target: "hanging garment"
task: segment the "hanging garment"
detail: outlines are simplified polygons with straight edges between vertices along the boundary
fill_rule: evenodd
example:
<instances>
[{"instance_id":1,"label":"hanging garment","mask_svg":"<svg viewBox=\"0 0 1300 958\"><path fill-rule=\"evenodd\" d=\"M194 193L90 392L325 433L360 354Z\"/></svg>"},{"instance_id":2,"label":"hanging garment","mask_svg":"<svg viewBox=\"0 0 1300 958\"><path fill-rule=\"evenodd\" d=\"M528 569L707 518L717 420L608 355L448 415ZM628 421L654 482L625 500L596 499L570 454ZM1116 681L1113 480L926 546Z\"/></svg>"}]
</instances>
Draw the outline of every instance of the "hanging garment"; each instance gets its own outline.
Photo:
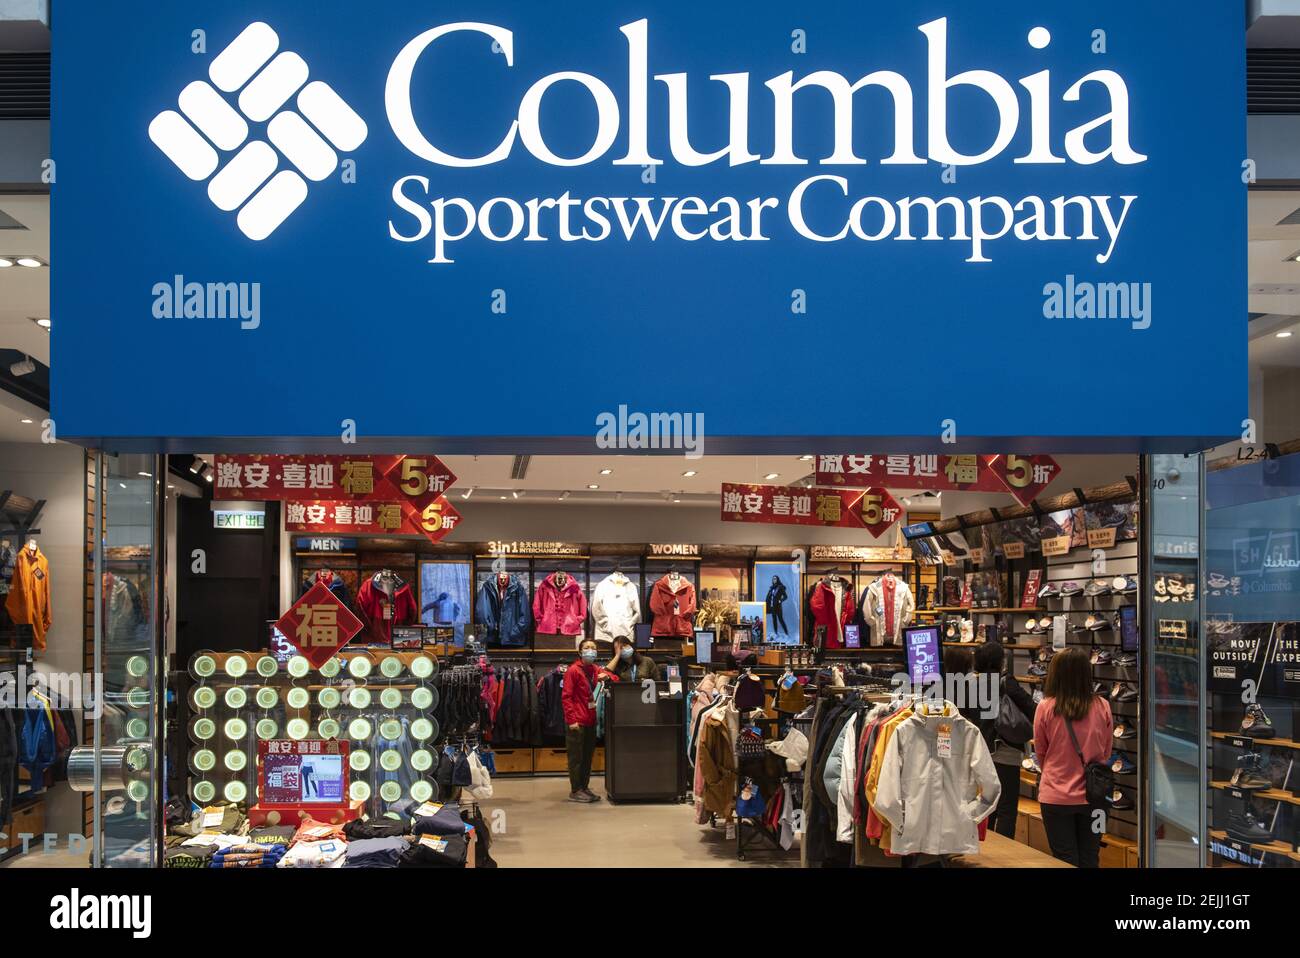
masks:
<instances>
[{"instance_id":1,"label":"hanging garment","mask_svg":"<svg viewBox=\"0 0 1300 958\"><path fill-rule=\"evenodd\" d=\"M7 541L0 545L0 595L6 595L10 589L10 585L16 566L17 552Z\"/></svg>"},{"instance_id":2,"label":"hanging garment","mask_svg":"<svg viewBox=\"0 0 1300 958\"><path fill-rule=\"evenodd\" d=\"M38 547L34 549L24 546L18 552L5 606L14 624L29 625L32 629L34 650L40 652L46 649L46 635L52 624L51 592L48 560Z\"/></svg>"},{"instance_id":3,"label":"hanging garment","mask_svg":"<svg viewBox=\"0 0 1300 958\"><path fill-rule=\"evenodd\" d=\"M572 575L567 575L563 588L556 581L557 573L551 573L538 585L533 604L533 611L536 623L536 630L539 634L577 636L583 634L587 608L587 600L581 587Z\"/></svg>"},{"instance_id":4,"label":"hanging garment","mask_svg":"<svg viewBox=\"0 0 1300 958\"><path fill-rule=\"evenodd\" d=\"M367 624L371 640L379 644L391 644L392 630L394 626L410 625L417 620L417 606L410 586L399 577L392 576L392 595L388 594L380 584L382 573L377 573L364 581L358 590L357 607Z\"/></svg>"},{"instance_id":5,"label":"hanging garment","mask_svg":"<svg viewBox=\"0 0 1300 958\"><path fill-rule=\"evenodd\" d=\"M17 775L19 763L19 755L18 718L21 714L17 709L0 708L0 831L9 831L5 826L9 821L14 798L17 792Z\"/></svg>"},{"instance_id":6,"label":"hanging garment","mask_svg":"<svg viewBox=\"0 0 1300 958\"><path fill-rule=\"evenodd\" d=\"M815 625L826 626L826 648L843 648L843 628L852 621L855 607L853 596L844 580L833 579L820 581L815 587L809 603Z\"/></svg>"},{"instance_id":7,"label":"hanging garment","mask_svg":"<svg viewBox=\"0 0 1300 958\"><path fill-rule=\"evenodd\" d=\"M654 584L649 603L653 615L652 636L693 638L693 616L697 608L695 587L684 577L679 576L676 591L672 586L669 574L665 575Z\"/></svg>"},{"instance_id":8,"label":"hanging garment","mask_svg":"<svg viewBox=\"0 0 1300 958\"><path fill-rule=\"evenodd\" d=\"M594 623L594 637L597 641L611 643L618 636L633 638L635 625L642 621L640 602L637 588L634 583L620 572L614 572L599 583L593 592L590 608Z\"/></svg>"},{"instance_id":9,"label":"hanging garment","mask_svg":"<svg viewBox=\"0 0 1300 958\"><path fill-rule=\"evenodd\" d=\"M47 699L34 691L28 694L19 741L21 764L29 771L32 791L43 791L45 786L45 770L56 761L57 748L54 712Z\"/></svg>"},{"instance_id":10,"label":"hanging garment","mask_svg":"<svg viewBox=\"0 0 1300 958\"><path fill-rule=\"evenodd\" d=\"M564 737L566 730L562 690L565 667L561 666L546 673L538 682L537 692L540 734L547 737Z\"/></svg>"},{"instance_id":11,"label":"hanging garment","mask_svg":"<svg viewBox=\"0 0 1300 958\"><path fill-rule=\"evenodd\" d=\"M346 584L341 577L331 571L321 570L309 576L303 581L300 592L300 597L305 594L318 583L324 583L339 601L347 606L349 602L349 595Z\"/></svg>"},{"instance_id":12,"label":"hanging garment","mask_svg":"<svg viewBox=\"0 0 1300 958\"><path fill-rule=\"evenodd\" d=\"M886 575L870 584L863 595L867 618L872 630L870 643L875 646L900 644L901 630L911 623L915 605L913 595L907 583L899 577Z\"/></svg>"},{"instance_id":13,"label":"hanging garment","mask_svg":"<svg viewBox=\"0 0 1300 958\"><path fill-rule=\"evenodd\" d=\"M947 703L933 715L920 709L897 727L884 755L875 805L878 814L890 822L894 829L891 850L896 854L971 854L979 852L978 824L995 809L1000 793L1000 779L979 728L961 716L951 703Z\"/></svg>"},{"instance_id":14,"label":"hanging garment","mask_svg":"<svg viewBox=\"0 0 1300 958\"><path fill-rule=\"evenodd\" d=\"M479 591L475 607L476 623L486 629L486 644L512 647L527 646L529 638L528 634L531 622L526 591L516 576L511 576L503 590L495 576L485 581Z\"/></svg>"},{"instance_id":15,"label":"hanging garment","mask_svg":"<svg viewBox=\"0 0 1300 958\"><path fill-rule=\"evenodd\" d=\"M749 673L744 673L737 679L734 700L736 707L745 711L763 707L765 698L763 681L760 677Z\"/></svg>"},{"instance_id":16,"label":"hanging garment","mask_svg":"<svg viewBox=\"0 0 1300 958\"><path fill-rule=\"evenodd\" d=\"M736 794L737 776L733 740L724 715L715 714L706 717L701 730L698 760L703 782L702 800L705 810L730 819L734 806Z\"/></svg>"}]
</instances>

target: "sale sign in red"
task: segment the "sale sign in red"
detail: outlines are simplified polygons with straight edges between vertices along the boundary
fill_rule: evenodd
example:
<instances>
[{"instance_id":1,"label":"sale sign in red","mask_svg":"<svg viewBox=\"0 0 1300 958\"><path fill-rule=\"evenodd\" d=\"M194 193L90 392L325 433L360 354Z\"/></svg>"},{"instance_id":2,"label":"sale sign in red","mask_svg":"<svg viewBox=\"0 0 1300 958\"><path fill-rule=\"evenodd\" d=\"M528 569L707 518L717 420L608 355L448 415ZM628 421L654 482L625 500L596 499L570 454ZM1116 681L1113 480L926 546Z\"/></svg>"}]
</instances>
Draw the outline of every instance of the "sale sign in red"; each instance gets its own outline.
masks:
<instances>
[{"instance_id":1,"label":"sale sign in red","mask_svg":"<svg viewBox=\"0 0 1300 958\"><path fill-rule=\"evenodd\" d=\"M721 519L727 521L779 524L791 524L866 529L877 539L902 516L902 508L884 488L854 489L812 488L723 483L722 489Z\"/></svg>"},{"instance_id":2,"label":"sale sign in red","mask_svg":"<svg viewBox=\"0 0 1300 958\"><path fill-rule=\"evenodd\" d=\"M886 484L895 488L945 491L1009 492L1023 505L1028 505L1059 473L1060 467L1051 456L975 455L834 454L816 456L815 482L820 486L864 488Z\"/></svg>"},{"instance_id":3,"label":"sale sign in red","mask_svg":"<svg viewBox=\"0 0 1300 958\"><path fill-rule=\"evenodd\" d=\"M217 498L261 500L366 500L411 503L420 511L447 492L458 478L437 456L393 455L218 455L215 460L214 493Z\"/></svg>"},{"instance_id":4,"label":"sale sign in red","mask_svg":"<svg viewBox=\"0 0 1300 958\"><path fill-rule=\"evenodd\" d=\"M372 535L423 535L431 541L438 542L452 532L461 521L461 515L445 497L439 497L419 509L411 502L307 500L285 502L285 526L287 531L315 534Z\"/></svg>"}]
</instances>

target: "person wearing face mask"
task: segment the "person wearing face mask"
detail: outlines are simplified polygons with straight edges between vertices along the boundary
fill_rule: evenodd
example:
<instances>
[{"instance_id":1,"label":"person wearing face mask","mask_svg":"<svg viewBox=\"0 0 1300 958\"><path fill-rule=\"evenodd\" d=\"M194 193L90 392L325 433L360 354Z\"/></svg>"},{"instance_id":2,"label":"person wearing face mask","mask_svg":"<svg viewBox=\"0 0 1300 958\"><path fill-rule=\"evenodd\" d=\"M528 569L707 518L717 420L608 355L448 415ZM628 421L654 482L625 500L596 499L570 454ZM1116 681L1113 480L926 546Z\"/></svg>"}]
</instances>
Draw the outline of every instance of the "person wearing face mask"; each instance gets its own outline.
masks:
<instances>
[{"instance_id":1,"label":"person wearing face mask","mask_svg":"<svg viewBox=\"0 0 1300 958\"><path fill-rule=\"evenodd\" d=\"M594 639L586 638L579 644L579 658L567 668L563 679L562 702L566 728L567 760L571 789L568 801L579 803L599 802L601 798L589 789L593 756L596 742L596 713L593 695L597 683L603 679L613 682L619 681L619 677L611 670L615 663L611 661L607 667L601 667L596 664L598 648Z\"/></svg>"},{"instance_id":2,"label":"person wearing face mask","mask_svg":"<svg viewBox=\"0 0 1300 958\"><path fill-rule=\"evenodd\" d=\"M625 636L619 636L614 639L614 656L606 667L617 675L621 682L640 682L647 679L658 680L660 676L656 663L648 656L637 651L632 640Z\"/></svg>"}]
</instances>

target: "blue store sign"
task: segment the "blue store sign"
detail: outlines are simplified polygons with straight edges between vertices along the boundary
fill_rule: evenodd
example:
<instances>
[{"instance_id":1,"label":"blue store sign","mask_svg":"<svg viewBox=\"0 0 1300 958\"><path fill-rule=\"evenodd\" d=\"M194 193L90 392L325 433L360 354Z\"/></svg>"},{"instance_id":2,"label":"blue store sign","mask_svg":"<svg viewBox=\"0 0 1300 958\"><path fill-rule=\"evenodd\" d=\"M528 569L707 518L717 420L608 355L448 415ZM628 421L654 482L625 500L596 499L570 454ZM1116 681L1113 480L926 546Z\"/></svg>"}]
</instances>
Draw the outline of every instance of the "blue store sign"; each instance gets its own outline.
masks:
<instances>
[{"instance_id":1,"label":"blue store sign","mask_svg":"<svg viewBox=\"0 0 1300 958\"><path fill-rule=\"evenodd\" d=\"M710 437L888 437L937 447L942 431L1004 451L1060 449L1105 436L1211 439L1237 433L1246 412L1244 42L1241 8L1216 0L1167 5L1116 0L1067 5L1001 0L869 4L481 3L228 0L220 4L162 4L133 19L111 4L78 3L63 11L54 40L54 418L63 437L335 437L348 419L367 437L593 437L618 409L696 417Z\"/></svg>"}]
</instances>

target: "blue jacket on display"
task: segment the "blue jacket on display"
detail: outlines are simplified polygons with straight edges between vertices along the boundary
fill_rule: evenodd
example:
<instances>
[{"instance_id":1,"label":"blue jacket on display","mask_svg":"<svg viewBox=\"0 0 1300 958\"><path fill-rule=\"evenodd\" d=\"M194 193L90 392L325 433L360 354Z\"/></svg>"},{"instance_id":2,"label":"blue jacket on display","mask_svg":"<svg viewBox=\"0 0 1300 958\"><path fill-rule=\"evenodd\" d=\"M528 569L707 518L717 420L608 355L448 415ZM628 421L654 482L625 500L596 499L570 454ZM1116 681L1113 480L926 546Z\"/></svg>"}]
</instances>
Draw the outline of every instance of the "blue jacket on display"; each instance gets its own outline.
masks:
<instances>
[{"instance_id":1,"label":"blue jacket on display","mask_svg":"<svg viewBox=\"0 0 1300 958\"><path fill-rule=\"evenodd\" d=\"M51 712L35 694L29 694L19 741L21 764L30 772L32 792L44 790L44 772L55 760L57 747Z\"/></svg>"},{"instance_id":2,"label":"blue jacket on display","mask_svg":"<svg viewBox=\"0 0 1300 958\"><path fill-rule=\"evenodd\" d=\"M487 630L487 642L494 645L507 646L524 646L528 644L531 616L526 592L516 576L511 576L502 597L495 575L484 582L479 592L475 608L476 622Z\"/></svg>"}]
</instances>

